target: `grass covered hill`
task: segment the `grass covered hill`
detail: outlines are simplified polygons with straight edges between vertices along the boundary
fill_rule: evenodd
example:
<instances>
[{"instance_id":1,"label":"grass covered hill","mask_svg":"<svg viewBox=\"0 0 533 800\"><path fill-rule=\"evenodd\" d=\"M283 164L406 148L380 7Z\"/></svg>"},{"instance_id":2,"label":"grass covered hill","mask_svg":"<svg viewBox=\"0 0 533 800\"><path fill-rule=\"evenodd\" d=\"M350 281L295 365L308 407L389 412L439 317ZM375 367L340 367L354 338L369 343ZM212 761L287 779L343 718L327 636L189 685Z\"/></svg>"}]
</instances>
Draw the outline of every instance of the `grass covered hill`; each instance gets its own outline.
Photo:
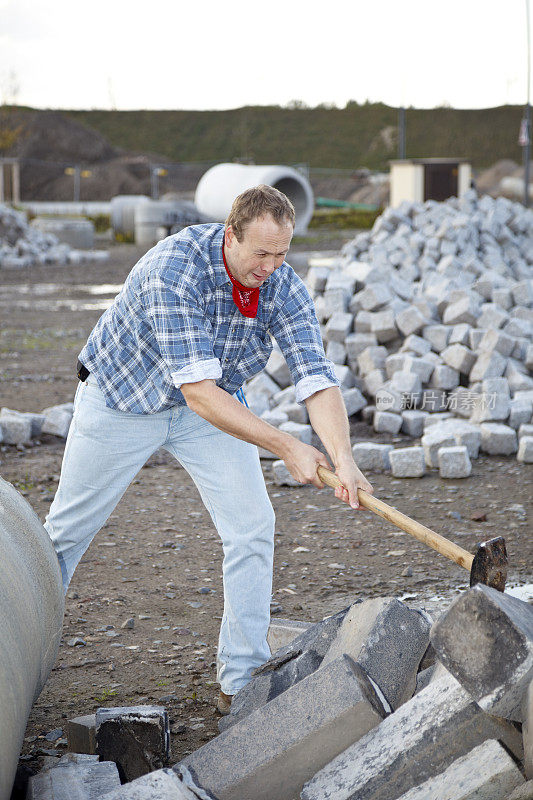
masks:
<instances>
[{"instance_id":1,"label":"grass covered hill","mask_svg":"<svg viewBox=\"0 0 533 800\"><path fill-rule=\"evenodd\" d=\"M252 160L256 163L306 163L315 168L354 168L387 169L389 160L397 156L398 110L380 103L360 105L351 102L345 109L316 107L312 108L252 107L223 111L63 111L70 117L102 134L112 146L130 151L156 153L173 161L187 162ZM464 110L446 108L406 110L406 157L463 157L471 160L475 168L487 167L500 159L507 158L521 161L521 149L517 143L522 107L505 106L490 109Z\"/></svg>"}]
</instances>

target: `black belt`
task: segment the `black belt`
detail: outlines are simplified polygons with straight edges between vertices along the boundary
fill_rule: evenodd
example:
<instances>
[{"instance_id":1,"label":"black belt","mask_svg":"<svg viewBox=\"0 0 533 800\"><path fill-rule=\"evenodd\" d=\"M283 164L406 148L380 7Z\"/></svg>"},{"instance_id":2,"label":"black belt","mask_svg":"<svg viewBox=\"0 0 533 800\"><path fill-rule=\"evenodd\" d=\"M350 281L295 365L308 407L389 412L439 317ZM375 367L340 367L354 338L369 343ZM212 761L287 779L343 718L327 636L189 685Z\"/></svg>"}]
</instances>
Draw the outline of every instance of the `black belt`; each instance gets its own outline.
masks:
<instances>
[{"instance_id":1,"label":"black belt","mask_svg":"<svg viewBox=\"0 0 533 800\"><path fill-rule=\"evenodd\" d=\"M90 371L84 366L82 362L78 359L77 363L76 372L78 379L83 382L87 380L88 376L90 375Z\"/></svg>"}]
</instances>

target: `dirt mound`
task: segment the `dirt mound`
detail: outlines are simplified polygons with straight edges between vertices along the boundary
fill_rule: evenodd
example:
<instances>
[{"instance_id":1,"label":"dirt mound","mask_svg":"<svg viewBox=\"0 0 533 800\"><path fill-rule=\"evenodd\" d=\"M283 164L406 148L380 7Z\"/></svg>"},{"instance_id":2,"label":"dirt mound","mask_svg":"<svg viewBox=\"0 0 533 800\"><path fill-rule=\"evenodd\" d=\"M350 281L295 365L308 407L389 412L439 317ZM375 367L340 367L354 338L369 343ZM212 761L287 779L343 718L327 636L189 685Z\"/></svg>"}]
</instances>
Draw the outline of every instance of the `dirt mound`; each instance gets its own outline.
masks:
<instances>
[{"instance_id":1,"label":"dirt mound","mask_svg":"<svg viewBox=\"0 0 533 800\"><path fill-rule=\"evenodd\" d=\"M520 169L517 163L510 159L503 159L498 161L489 168L481 172L476 178L476 186L479 193L486 193L495 196L500 194L500 183L503 178L515 174L517 169Z\"/></svg>"}]
</instances>

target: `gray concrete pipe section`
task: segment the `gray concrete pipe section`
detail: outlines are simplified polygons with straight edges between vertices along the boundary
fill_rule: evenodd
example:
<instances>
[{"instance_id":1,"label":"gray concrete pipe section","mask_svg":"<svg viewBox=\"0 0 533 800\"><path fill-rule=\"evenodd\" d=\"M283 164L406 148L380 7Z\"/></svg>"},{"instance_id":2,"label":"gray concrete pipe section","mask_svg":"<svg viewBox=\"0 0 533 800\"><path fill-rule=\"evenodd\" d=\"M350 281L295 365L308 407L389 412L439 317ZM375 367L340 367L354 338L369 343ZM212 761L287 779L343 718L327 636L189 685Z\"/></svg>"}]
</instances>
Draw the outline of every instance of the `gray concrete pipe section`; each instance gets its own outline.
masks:
<instances>
[{"instance_id":1,"label":"gray concrete pipe section","mask_svg":"<svg viewBox=\"0 0 533 800\"><path fill-rule=\"evenodd\" d=\"M199 211L214 220L222 222L228 216L234 199L245 190L260 184L269 185L284 193L291 201L294 206L296 214L295 234L305 235L314 210L314 198L310 183L302 174L292 167L277 165L249 165L222 163L211 168L203 175L198 184L195 195L195 204Z\"/></svg>"},{"instance_id":2,"label":"gray concrete pipe section","mask_svg":"<svg viewBox=\"0 0 533 800\"><path fill-rule=\"evenodd\" d=\"M0 478L0 752L0 800L9 800L28 718L33 704L43 688L56 660L61 636L64 607L63 591L59 565L49 536L30 506L11 484Z\"/></svg>"}]
</instances>

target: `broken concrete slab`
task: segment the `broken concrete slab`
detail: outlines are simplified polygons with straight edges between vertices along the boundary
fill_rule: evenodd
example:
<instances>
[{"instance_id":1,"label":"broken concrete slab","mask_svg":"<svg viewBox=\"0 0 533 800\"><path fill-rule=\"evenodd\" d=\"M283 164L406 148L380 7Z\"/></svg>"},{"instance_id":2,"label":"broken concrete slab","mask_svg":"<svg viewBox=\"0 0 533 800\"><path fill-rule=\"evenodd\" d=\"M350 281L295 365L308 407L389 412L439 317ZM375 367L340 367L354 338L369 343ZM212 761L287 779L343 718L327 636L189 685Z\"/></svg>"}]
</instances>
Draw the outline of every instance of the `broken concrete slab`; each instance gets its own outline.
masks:
<instances>
[{"instance_id":1,"label":"broken concrete slab","mask_svg":"<svg viewBox=\"0 0 533 800\"><path fill-rule=\"evenodd\" d=\"M516 764L499 742L491 739L476 747L466 755L456 760L443 772L405 793L399 800L438 800L442 798L449 800L506 800L508 796L515 788L524 784L524 779Z\"/></svg>"},{"instance_id":2,"label":"broken concrete slab","mask_svg":"<svg viewBox=\"0 0 533 800\"><path fill-rule=\"evenodd\" d=\"M357 742L331 761L305 785L301 795L302 800L396 800L405 792L443 771L457 759L488 739L499 739L515 753L521 753L521 736L513 724L484 713L455 679L449 675L431 683Z\"/></svg>"},{"instance_id":3,"label":"broken concrete slab","mask_svg":"<svg viewBox=\"0 0 533 800\"><path fill-rule=\"evenodd\" d=\"M379 724L385 715L385 710L363 668L347 656L343 655L309 676L185 758L175 769L185 766L199 786L221 800L241 800L247 796L257 800L284 800L297 794L309 778L350 745Z\"/></svg>"},{"instance_id":4,"label":"broken concrete slab","mask_svg":"<svg viewBox=\"0 0 533 800\"><path fill-rule=\"evenodd\" d=\"M345 609L311 626L289 643L277 649L271 658L253 672L253 679L234 695L230 714L219 720L219 729L223 730L239 721L318 669L349 608Z\"/></svg>"},{"instance_id":5,"label":"broken concrete slab","mask_svg":"<svg viewBox=\"0 0 533 800\"><path fill-rule=\"evenodd\" d=\"M62 764L33 776L29 780L26 800L74 800L97 800L121 786L118 770L116 766L111 760L93 763L81 764Z\"/></svg>"},{"instance_id":6,"label":"broken concrete slab","mask_svg":"<svg viewBox=\"0 0 533 800\"><path fill-rule=\"evenodd\" d=\"M431 642L444 666L454 675L483 709L493 714L519 722L523 722L525 697L533 677L533 606L516 598L481 584L477 584L454 601L448 610L432 627Z\"/></svg>"},{"instance_id":7,"label":"broken concrete slab","mask_svg":"<svg viewBox=\"0 0 533 800\"><path fill-rule=\"evenodd\" d=\"M150 773L124 785L120 788L105 795L106 800L212 800L213 796L206 793L195 784L188 770L184 769L181 775L169 768L164 768Z\"/></svg>"},{"instance_id":8,"label":"broken concrete slab","mask_svg":"<svg viewBox=\"0 0 533 800\"><path fill-rule=\"evenodd\" d=\"M411 697L415 691L417 670L429 644L429 633L432 621L427 614L411 609L396 598L385 597L368 599L350 608L327 652L320 668L346 653L363 667L368 675L379 687L390 707L394 710Z\"/></svg>"},{"instance_id":9,"label":"broken concrete slab","mask_svg":"<svg viewBox=\"0 0 533 800\"><path fill-rule=\"evenodd\" d=\"M271 619L267 635L267 642L270 648L272 655L282 647L286 645L290 645L295 639L311 627L314 623L297 620L285 619L275 617Z\"/></svg>"},{"instance_id":10,"label":"broken concrete slab","mask_svg":"<svg viewBox=\"0 0 533 800\"><path fill-rule=\"evenodd\" d=\"M96 712L96 749L101 759L111 760L116 763L122 780L129 781L167 765L170 754L170 736L168 715L165 709L159 706L141 706L127 707L99 708Z\"/></svg>"}]
</instances>

